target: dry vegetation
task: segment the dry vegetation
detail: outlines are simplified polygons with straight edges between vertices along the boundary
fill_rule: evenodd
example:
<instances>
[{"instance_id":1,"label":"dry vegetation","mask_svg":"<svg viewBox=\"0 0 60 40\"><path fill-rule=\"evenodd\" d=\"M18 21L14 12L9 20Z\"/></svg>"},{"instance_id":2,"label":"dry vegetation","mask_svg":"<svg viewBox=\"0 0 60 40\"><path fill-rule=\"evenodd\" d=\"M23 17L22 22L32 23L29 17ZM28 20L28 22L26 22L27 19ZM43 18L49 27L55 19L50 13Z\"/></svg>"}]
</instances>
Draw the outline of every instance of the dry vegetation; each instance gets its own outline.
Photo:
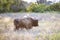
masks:
<instances>
[{"instance_id":1,"label":"dry vegetation","mask_svg":"<svg viewBox=\"0 0 60 40\"><path fill-rule=\"evenodd\" d=\"M39 21L39 26L35 28L33 28L29 30L23 29L23 30L14 31L13 19L10 18L10 17L3 17L0 19L0 40L60 40L60 18L59 17L56 17L57 14L56 15L53 15L51 16L51 19L53 19L53 20L50 20L48 21L48 20L45 20L44 19ZM48 15L48 14L47 14ZM58 14L59 15L59 14Z\"/></svg>"}]
</instances>

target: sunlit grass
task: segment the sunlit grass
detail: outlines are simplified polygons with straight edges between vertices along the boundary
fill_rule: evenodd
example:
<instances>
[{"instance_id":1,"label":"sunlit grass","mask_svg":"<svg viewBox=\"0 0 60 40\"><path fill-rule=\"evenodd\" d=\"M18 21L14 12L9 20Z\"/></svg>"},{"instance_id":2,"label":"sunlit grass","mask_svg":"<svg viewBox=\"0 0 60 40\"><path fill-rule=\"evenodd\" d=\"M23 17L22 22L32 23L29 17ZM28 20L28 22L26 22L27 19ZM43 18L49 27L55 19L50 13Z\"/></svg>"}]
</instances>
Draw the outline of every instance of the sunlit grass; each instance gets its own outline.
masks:
<instances>
[{"instance_id":1,"label":"sunlit grass","mask_svg":"<svg viewBox=\"0 0 60 40\"><path fill-rule=\"evenodd\" d=\"M3 19L3 16L1 20L0 18L0 32L2 32L6 30L11 30L12 29L14 25L13 24L13 19L12 19L8 17L4 17Z\"/></svg>"},{"instance_id":2,"label":"sunlit grass","mask_svg":"<svg viewBox=\"0 0 60 40\"><path fill-rule=\"evenodd\" d=\"M50 21L41 21L43 20L39 21L38 25L39 23L39 26L35 28L32 28L32 30L30 30L30 33L25 31L24 29L24 32L21 32L21 30L17 31L18 32L14 31L9 32L9 30L13 29L14 25L13 23L13 19L11 19L8 17L9 18L4 18L0 19L0 40L60 40L60 20L59 22L60 19L58 18L56 18L56 20ZM38 32L36 36L35 36L33 32ZM56 15L52 16L52 19L55 19L55 16ZM4 33L2 33L6 30L8 30L8 32ZM1 36L1 34L2 34L2 35Z\"/></svg>"},{"instance_id":3,"label":"sunlit grass","mask_svg":"<svg viewBox=\"0 0 60 40\"><path fill-rule=\"evenodd\" d=\"M49 40L60 40L60 33L56 33L48 36Z\"/></svg>"}]
</instances>

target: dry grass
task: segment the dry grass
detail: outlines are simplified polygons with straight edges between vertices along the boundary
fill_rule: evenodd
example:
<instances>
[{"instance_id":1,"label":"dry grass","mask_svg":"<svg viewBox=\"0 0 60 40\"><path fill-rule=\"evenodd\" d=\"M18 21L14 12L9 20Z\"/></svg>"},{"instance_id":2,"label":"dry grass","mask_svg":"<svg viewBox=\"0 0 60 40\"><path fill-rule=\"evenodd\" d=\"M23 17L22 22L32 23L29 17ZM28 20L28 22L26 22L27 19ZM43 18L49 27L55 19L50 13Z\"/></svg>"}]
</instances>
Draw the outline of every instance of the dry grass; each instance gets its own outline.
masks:
<instances>
[{"instance_id":1,"label":"dry grass","mask_svg":"<svg viewBox=\"0 0 60 40\"><path fill-rule=\"evenodd\" d=\"M23 30L13 31L14 29L13 20L10 19L12 18L7 17L9 18L4 18L0 19L0 40L56 40L60 40L60 20L59 22L60 19L59 18L55 18L55 16L52 16L52 19L57 19L53 21L43 21L45 20L39 21L39 26L35 28L31 28L33 29L26 31L28 30ZM55 37L55 35L56 35L56 36ZM56 38L57 39L55 39L55 38Z\"/></svg>"}]
</instances>

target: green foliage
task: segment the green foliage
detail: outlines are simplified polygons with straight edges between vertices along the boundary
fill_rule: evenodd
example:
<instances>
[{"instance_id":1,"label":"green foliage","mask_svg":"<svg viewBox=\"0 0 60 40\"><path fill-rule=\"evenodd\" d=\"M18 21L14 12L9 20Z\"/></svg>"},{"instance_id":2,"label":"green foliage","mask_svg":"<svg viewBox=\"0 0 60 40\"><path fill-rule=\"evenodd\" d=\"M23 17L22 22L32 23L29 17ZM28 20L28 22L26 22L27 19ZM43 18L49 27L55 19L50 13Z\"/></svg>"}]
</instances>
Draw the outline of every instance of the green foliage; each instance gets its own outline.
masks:
<instances>
[{"instance_id":1,"label":"green foliage","mask_svg":"<svg viewBox=\"0 0 60 40\"><path fill-rule=\"evenodd\" d=\"M22 7L21 9L20 6L21 5L24 5L21 3L25 3L24 2L20 0L0 0L0 13L3 12L16 12L25 11L25 7L23 6ZM13 8L13 6L14 6L14 7ZM23 8L24 8L24 9L23 10Z\"/></svg>"},{"instance_id":2,"label":"green foliage","mask_svg":"<svg viewBox=\"0 0 60 40\"><path fill-rule=\"evenodd\" d=\"M48 6L48 5L45 5L45 4L37 4L37 3L32 3L29 6L28 5L26 6L27 3L23 1L20 0L0 0L0 14L1 12L46 12L46 11L60 11L60 3L54 3L54 4ZM28 6L28 7L27 6Z\"/></svg>"},{"instance_id":3,"label":"green foliage","mask_svg":"<svg viewBox=\"0 0 60 40\"><path fill-rule=\"evenodd\" d=\"M46 10L49 11L60 11L60 3L57 3L53 4L49 6L48 6Z\"/></svg>"},{"instance_id":4,"label":"green foliage","mask_svg":"<svg viewBox=\"0 0 60 40\"><path fill-rule=\"evenodd\" d=\"M45 10L46 5L42 4L40 4L32 3L27 9L28 12L44 12Z\"/></svg>"},{"instance_id":5,"label":"green foliage","mask_svg":"<svg viewBox=\"0 0 60 40\"><path fill-rule=\"evenodd\" d=\"M6 12L10 11L10 8L13 3L14 5L14 0L0 0L0 12Z\"/></svg>"},{"instance_id":6,"label":"green foliage","mask_svg":"<svg viewBox=\"0 0 60 40\"><path fill-rule=\"evenodd\" d=\"M51 5L47 5L41 4L32 3L27 9L28 12L40 12L51 11L60 11L60 3L55 3Z\"/></svg>"}]
</instances>

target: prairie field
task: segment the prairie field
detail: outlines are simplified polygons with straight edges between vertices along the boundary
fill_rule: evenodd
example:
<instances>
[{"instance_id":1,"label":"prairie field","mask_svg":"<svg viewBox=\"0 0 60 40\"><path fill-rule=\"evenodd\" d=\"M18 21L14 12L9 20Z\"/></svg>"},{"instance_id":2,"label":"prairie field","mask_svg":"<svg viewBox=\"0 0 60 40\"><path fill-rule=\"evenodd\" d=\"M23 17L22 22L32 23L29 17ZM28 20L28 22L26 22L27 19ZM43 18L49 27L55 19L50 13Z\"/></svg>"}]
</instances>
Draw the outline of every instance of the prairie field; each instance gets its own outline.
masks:
<instances>
[{"instance_id":1,"label":"prairie field","mask_svg":"<svg viewBox=\"0 0 60 40\"><path fill-rule=\"evenodd\" d=\"M4 14L0 14L0 40L60 40L60 14L58 13L29 13L30 14L27 13L6 13ZM33 17L36 19L38 19L38 24L39 26L31 28L33 29L25 30L27 29L18 30L14 31L15 26L14 25L13 20L14 22L14 19L18 18L22 18L22 17L27 15L28 14L28 16Z\"/></svg>"}]
</instances>

